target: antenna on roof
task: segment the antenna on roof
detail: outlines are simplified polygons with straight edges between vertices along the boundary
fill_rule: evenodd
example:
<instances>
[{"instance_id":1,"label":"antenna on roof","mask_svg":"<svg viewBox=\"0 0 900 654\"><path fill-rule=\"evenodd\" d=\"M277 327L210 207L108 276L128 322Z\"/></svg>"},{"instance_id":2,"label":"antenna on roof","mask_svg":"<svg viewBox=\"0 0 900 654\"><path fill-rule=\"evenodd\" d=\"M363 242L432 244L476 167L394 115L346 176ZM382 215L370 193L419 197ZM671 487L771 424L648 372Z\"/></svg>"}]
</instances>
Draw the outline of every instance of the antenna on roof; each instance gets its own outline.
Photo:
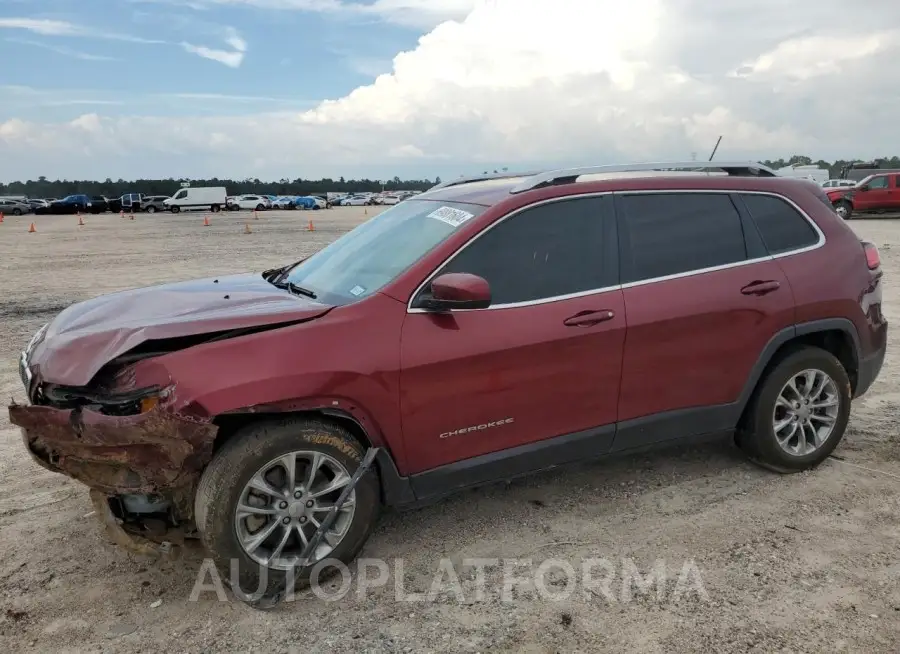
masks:
<instances>
[{"instance_id":1,"label":"antenna on roof","mask_svg":"<svg viewBox=\"0 0 900 654\"><path fill-rule=\"evenodd\" d=\"M712 161L721 142L722 138L720 134L716 143L710 156L708 161Z\"/></svg>"}]
</instances>

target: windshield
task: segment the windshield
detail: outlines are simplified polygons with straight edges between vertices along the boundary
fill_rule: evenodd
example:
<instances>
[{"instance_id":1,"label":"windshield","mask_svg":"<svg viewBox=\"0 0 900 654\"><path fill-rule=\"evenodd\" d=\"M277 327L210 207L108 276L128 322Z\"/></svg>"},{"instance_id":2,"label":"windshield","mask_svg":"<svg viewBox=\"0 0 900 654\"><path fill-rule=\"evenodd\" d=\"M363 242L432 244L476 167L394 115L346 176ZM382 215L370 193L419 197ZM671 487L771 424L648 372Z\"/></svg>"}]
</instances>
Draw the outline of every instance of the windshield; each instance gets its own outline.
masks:
<instances>
[{"instance_id":1,"label":"windshield","mask_svg":"<svg viewBox=\"0 0 900 654\"><path fill-rule=\"evenodd\" d=\"M294 267L284 280L315 292L322 301L331 304L342 304L363 298L381 289L458 229L465 222L481 214L487 207L463 203L417 200L397 204L361 225Z\"/></svg>"}]
</instances>

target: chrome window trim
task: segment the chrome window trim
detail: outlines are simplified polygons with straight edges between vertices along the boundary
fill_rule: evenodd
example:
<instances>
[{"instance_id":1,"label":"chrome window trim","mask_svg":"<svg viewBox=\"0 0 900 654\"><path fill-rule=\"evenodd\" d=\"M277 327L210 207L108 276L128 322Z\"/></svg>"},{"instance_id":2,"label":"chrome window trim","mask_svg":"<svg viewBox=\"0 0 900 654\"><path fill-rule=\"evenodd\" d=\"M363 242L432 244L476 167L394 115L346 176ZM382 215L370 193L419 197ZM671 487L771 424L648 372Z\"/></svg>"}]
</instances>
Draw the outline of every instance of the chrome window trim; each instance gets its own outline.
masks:
<instances>
[{"instance_id":1,"label":"chrome window trim","mask_svg":"<svg viewBox=\"0 0 900 654\"><path fill-rule=\"evenodd\" d=\"M787 257L812 251L825 246L826 237L815 221L798 205L788 197L773 191L757 191L730 189L651 189L653 190L609 191L577 194L555 197L526 205L510 213L484 228L467 241L445 260L421 283L417 286L407 303L407 314L418 313L435 313L429 310L411 307L412 303L421 291L443 268L481 236L505 221L529 209L564 200L615 195L632 195L686 193L703 194L750 194L771 196L787 202L811 225L818 237L815 244L777 254L663 276L569 294L521 302L492 305L484 309L455 309L450 312L489 311L540 305L640 286L719 271Z\"/></svg>"}]
</instances>

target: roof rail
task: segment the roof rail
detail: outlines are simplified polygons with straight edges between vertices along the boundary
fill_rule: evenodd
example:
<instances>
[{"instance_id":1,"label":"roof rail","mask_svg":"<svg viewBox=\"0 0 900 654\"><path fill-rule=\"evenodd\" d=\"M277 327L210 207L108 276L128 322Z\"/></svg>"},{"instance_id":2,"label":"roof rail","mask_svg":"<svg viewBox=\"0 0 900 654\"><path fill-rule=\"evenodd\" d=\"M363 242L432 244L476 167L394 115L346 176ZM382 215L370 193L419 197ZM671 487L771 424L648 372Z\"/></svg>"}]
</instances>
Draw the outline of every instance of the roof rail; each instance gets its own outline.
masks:
<instances>
[{"instance_id":1,"label":"roof rail","mask_svg":"<svg viewBox=\"0 0 900 654\"><path fill-rule=\"evenodd\" d=\"M440 183L428 189L430 191L480 181L484 181L498 179L507 179L521 177L532 177L538 174L537 170L528 172L487 174L469 176L465 176Z\"/></svg>"},{"instance_id":2,"label":"roof rail","mask_svg":"<svg viewBox=\"0 0 900 654\"><path fill-rule=\"evenodd\" d=\"M750 161L738 162L703 162L691 161L685 162L642 163L619 165L605 165L553 170L533 175L511 189L510 193L519 193L534 189L553 185L573 183L581 176L596 174L628 172L663 171L693 171L698 172L723 171L729 175L740 176L778 176L775 171L759 163Z\"/></svg>"}]
</instances>

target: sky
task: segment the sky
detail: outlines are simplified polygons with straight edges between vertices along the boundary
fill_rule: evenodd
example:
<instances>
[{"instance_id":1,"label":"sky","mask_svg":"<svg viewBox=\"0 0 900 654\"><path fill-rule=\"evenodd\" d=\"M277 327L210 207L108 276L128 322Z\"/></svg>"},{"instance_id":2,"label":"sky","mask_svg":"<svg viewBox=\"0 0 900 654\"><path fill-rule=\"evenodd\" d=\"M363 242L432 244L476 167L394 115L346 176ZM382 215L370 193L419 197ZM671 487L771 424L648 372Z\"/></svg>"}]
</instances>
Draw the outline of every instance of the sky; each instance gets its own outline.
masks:
<instances>
[{"instance_id":1,"label":"sky","mask_svg":"<svg viewBox=\"0 0 900 654\"><path fill-rule=\"evenodd\" d=\"M502 168L529 170L557 166L707 158L719 135L724 136L716 159L771 159L804 153L816 159L867 158L900 154L900 2L894 0L435 0L0 0L0 182L45 176L52 179L221 178L443 178Z\"/></svg>"}]
</instances>

